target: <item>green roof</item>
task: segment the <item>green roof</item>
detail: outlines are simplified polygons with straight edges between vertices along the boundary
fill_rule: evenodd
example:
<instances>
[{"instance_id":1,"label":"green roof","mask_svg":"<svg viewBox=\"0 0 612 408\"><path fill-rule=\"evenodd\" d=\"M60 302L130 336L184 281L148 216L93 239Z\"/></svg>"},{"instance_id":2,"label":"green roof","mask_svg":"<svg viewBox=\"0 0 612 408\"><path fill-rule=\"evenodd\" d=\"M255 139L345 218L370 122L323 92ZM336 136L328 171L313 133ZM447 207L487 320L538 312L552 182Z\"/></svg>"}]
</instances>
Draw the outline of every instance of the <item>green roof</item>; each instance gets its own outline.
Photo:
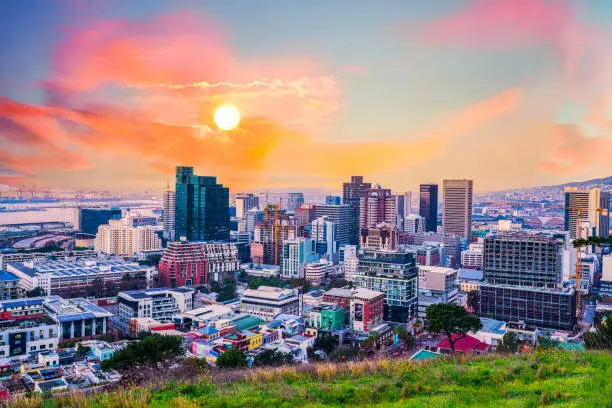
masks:
<instances>
[{"instance_id":1,"label":"green roof","mask_svg":"<svg viewBox=\"0 0 612 408\"><path fill-rule=\"evenodd\" d=\"M561 349L571 351L583 351L585 350L585 346L583 344L562 342L564 343L559 343L558 346Z\"/></svg>"},{"instance_id":2,"label":"green roof","mask_svg":"<svg viewBox=\"0 0 612 408\"><path fill-rule=\"evenodd\" d=\"M232 321L238 330L248 330L258 326L265 322L264 320L256 316L252 315L245 315L247 316L242 316Z\"/></svg>"}]
</instances>

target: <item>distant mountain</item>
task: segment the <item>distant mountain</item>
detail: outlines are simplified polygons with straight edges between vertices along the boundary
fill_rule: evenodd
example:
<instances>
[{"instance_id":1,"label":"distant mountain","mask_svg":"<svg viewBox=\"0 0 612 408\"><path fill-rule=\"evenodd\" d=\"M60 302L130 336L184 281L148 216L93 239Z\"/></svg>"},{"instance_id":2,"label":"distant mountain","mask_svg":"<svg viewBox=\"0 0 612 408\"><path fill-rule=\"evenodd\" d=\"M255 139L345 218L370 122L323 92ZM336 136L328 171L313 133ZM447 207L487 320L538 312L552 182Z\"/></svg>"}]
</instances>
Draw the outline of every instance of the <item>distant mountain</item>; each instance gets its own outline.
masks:
<instances>
[{"instance_id":1,"label":"distant mountain","mask_svg":"<svg viewBox=\"0 0 612 408\"><path fill-rule=\"evenodd\" d=\"M609 177L594 179L583 181L574 182L570 182L563 184L552 186L549 187L586 187L586 186L598 184L603 185L612 185L612 176L609 176Z\"/></svg>"}]
</instances>

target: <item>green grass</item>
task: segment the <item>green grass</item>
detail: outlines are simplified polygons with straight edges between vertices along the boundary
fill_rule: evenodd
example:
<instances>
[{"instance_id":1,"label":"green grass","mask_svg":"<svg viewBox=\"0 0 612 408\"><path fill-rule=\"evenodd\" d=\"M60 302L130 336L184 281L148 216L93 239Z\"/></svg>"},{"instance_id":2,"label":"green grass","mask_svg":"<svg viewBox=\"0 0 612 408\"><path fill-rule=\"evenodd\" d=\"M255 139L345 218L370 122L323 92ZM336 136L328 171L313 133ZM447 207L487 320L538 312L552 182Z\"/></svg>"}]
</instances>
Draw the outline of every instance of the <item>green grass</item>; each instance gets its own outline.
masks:
<instances>
[{"instance_id":1,"label":"green grass","mask_svg":"<svg viewBox=\"0 0 612 408\"><path fill-rule=\"evenodd\" d=\"M612 407L612 374L609 367L612 362L612 353L598 353L551 351L540 351L534 354L507 357L492 355L472 359L463 357L452 359L442 358L414 365L407 361L387 361L352 363L336 365L303 366L236 373L236 378L229 382L228 377L205 377L192 384L169 384L138 390L125 390L91 396L73 395L44 400L36 399L15 401L12 406L75 407L166 407L171 408L194 407L331 407L350 406L373 407L530 407L542 406L585 407Z\"/></svg>"}]
</instances>

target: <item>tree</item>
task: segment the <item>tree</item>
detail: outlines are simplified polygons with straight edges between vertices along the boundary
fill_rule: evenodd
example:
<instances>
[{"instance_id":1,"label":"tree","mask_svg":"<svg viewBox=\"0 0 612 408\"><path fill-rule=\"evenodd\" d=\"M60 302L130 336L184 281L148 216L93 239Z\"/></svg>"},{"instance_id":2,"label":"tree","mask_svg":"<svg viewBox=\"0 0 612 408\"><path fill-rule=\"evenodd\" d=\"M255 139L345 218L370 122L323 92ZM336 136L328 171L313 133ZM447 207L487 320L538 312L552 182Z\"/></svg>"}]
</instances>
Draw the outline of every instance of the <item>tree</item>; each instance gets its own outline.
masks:
<instances>
[{"instance_id":1,"label":"tree","mask_svg":"<svg viewBox=\"0 0 612 408\"><path fill-rule=\"evenodd\" d=\"M354 359L358 355L359 349L348 345L344 345L337 348L330 353L329 352L328 359L331 361L345 361Z\"/></svg>"},{"instance_id":2,"label":"tree","mask_svg":"<svg viewBox=\"0 0 612 408\"><path fill-rule=\"evenodd\" d=\"M537 347L540 348L549 348L547 349L553 348L553 349L558 347L560 343L559 341L552 339L551 334L547 332L537 338Z\"/></svg>"},{"instance_id":3,"label":"tree","mask_svg":"<svg viewBox=\"0 0 612 408\"><path fill-rule=\"evenodd\" d=\"M326 287L326 290L329 290L333 288L341 288L347 286L351 287L352 289L353 283L342 278L335 278L330 281Z\"/></svg>"},{"instance_id":4,"label":"tree","mask_svg":"<svg viewBox=\"0 0 612 408\"><path fill-rule=\"evenodd\" d=\"M497 351L502 352L515 353L519 351L522 343L519 338L517 333L508 331L503 336L501 344L497 346Z\"/></svg>"},{"instance_id":5,"label":"tree","mask_svg":"<svg viewBox=\"0 0 612 408\"><path fill-rule=\"evenodd\" d=\"M397 334L399 339L403 342L405 346L410 347L415 344L415 340L413 336L408 332L407 332L403 326L399 325L394 328L395 333Z\"/></svg>"},{"instance_id":6,"label":"tree","mask_svg":"<svg viewBox=\"0 0 612 408\"><path fill-rule=\"evenodd\" d=\"M473 290L467 293L467 306L471 308L472 309L474 309L478 303L479 291L477 290Z\"/></svg>"},{"instance_id":7,"label":"tree","mask_svg":"<svg viewBox=\"0 0 612 408\"><path fill-rule=\"evenodd\" d=\"M292 278L289 283L289 287L292 288L302 287L303 288L303 292L306 293L310 291L312 287L312 283L309 281L303 278Z\"/></svg>"},{"instance_id":8,"label":"tree","mask_svg":"<svg viewBox=\"0 0 612 408\"><path fill-rule=\"evenodd\" d=\"M589 349L612 349L612 325L610 316L605 316L600 322L596 324L593 331L588 332L584 334L585 347Z\"/></svg>"},{"instance_id":9,"label":"tree","mask_svg":"<svg viewBox=\"0 0 612 408\"><path fill-rule=\"evenodd\" d=\"M79 342L77 349L77 354L80 354L78 355L83 356L90 352L91 348L88 346L84 346L80 343Z\"/></svg>"},{"instance_id":10,"label":"tree","mask_svg":"<svg viewBox=\"0 0 612 408\"><path fill-rule=\"evenodd\" d=\"M217 299L218 302L222 302L234 299L236 298L236 281L231 278L225 278L223 282L223 287L219 288Z\"/></svg>"},{"instance_id":11,"label":"tree","mask_svg":"<svg viewBox=\"0 0 612 408\"><path fill-rule=\"evenodd\" d=\"M374 332L363 341L363 347L369 349L374 349L378 347L379 342L380 338L380 334L378 332Z\"/></svg>"},{"instance_id":12,"label":"tree","mask_svg":"<svg viewBox=\"0 0 612 408\"><path fill-rule=\"evenodd\" d=\"M320 333L315 340L314 347L316 349L323 349L326 354L330 354L338 345L337 341L331 334L327 333Z\"/></svg>"},{"instance_id":13,"label":"tree","mask_svg":"<svg viewBox=\"0 0 612 408\"><path fill-rule=\"evenodd\" d=\"M478 317L469 315L464 307L459 306L452 304L440 303L427 306L426 313L429 330L435 333L439 333L444 334L447 338L451 347L452 352L454 352L456 342L464 338L470 332L476 332L482 328L482 323Z\"/></svg>"},{"instance_id":14,"label":"tree","mask_svg":"<svg viewBox=\"0 0 612 408\"><path fill-rule=\"evenodd\" d=\"M231 368L246 367L247 363L245 354L239 349L230 349L219 356L216 361L216 366L220 368Z\"/></svg>"},{"instance_id":15,"label":"tree","mask_svg":"<svg viewBox=\"0 0 612 408\"><path fill-rule=\"evenodd\" d=\"M35 288L25 293L25 296L29 298L37 297L41 297L46 296L46 292L40 287L35 287Z\"/></svg>"},{"instance_id":16,"label":"tree","mask_svg":"<svg viewBox=\"0 0 612 408\"><path fill-rule=\"evenodd\" d=\"M181 336L162 336L155 334L130 344L122 350L115 353L112 358L101 363L101 368L105 370L110 369L126 369L139 364L155 364L182 354L182 342L183 340Z\"/></svg>"},{"instance_id":17,"label":"tree","mask_svg":"<svg viewBox=\"0 0 612 408\"><path fill-rule=\"evenodd\" d=\"M293 357L291 354L278 351L274 350L265 350L256 356L254 362L254 366L279 366L291 364L293 361Z\"/></svg>"},{"instance_id":18,"label":"tree","mask_svg":"<svg viewBox=\"0 0 612 408\"><path fill-rule=\"evenodd\" d=\"M420 332L422 330L423 326L423 322L419 319L417 319L413 325L413 327L416 332Z\"/></svg>"}]
</instances>

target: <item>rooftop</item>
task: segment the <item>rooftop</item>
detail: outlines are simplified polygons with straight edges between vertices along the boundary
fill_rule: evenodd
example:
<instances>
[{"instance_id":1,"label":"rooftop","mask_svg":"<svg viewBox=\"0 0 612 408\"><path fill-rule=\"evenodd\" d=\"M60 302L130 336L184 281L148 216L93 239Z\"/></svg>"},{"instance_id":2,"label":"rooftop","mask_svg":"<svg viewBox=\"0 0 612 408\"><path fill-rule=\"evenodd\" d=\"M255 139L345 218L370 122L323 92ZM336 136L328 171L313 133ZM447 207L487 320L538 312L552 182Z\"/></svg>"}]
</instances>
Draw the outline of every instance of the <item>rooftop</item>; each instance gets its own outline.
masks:
<instances>
[{"instance_id":1,"label":"rooftop","mask_svg":"<svg viewBox=\"0 0 612 408\"><path fill-rule=\"evenodd\" d=\"M64 299L58 296L51 296L45 303L46 308L55 315L54 317L60 322L68 322L78 320L94 318L111 317L113 314L87 300L82 298Z\"/></svg>"},{"instance_id":2,"label":"rooftop","mask_svg":"<svg viewBox=\"0 0 612 408\"><path fill-rule=\"evenodd\" d=\"M264 320L256 316L252 315L244 314L246 315L240 315L232 319L232 321L238 331L251 329L265 322Z\"/></svg>"},{"instance_id":3,"label":"rooftop","mask_svg":"<svg viewBox=\"0 0 612 408\"><path fill-rule=\"evenodd\" d=\"M103 260L90 258L78 258L74 260L56 260L34 261L28 261L24 263L9 263L8 266L18 271L31 277L42 274L52 274L53 276L64 277L120 272L130 273L131 272L141 272L147 269L135 262L121 260L116 258L104 259Z\"/></svg>"},{"instance_id":4,"label":"rooftop","mask_svg":"<svg viewBox=\"0 0 612 408\"><path fill-rule=\"evenodd\" d=\"M325 295L337 297L341 297L348 298L352 297L353 292L351 289L337 288L333 288L326 292L325 291Z\"/></svg>"},{"instance_id":5,"label":"rooftop","mask_svg":"<svg viewBox=\"0 0 612 408\"><path fill-rule=\"evenodd\" d=\"M291 297L296 296L296 290L292 289L284 289L275 287L265 286L261 286L256 289L247 289L244 294L244 297L250 297L267 299L274 300L282 300Z\"/></svg>"},{"instance_id":6,"label":"rooftop","mask_svg":"<svg viewBox=\"0 0 612 408\"><path fill-rule=\"evenodd\" d=\"M363 288L360 288L355 291L353 296L357 298L369 300L372 300L378 297L384 296L385 295L381 292L375 291Z\"/></svg>"},{"instance_id":7,"label":"rooftop","mask_svg":"<svg viewBox=\"0 0 612 408\"><path fill-rule=\"evenodd\" d=\"M502 335L506 332L501 328L505 326L505 322L485 317L480 318L483 328L482 326L481 331Z\"/></svg>"},{"instance_id":8,"label":"rooftop","mask_svg":"<svg viewBox=\"0 0 612 408\"><path fill-rule=\"evenodd\" d=\"M474 269L459 269L458 278L460 280L481 281L483 278L483 272L482 270Z\"/></svg>"},{"instance_id":9,"label":"rooftop","mask_svg":"<svg viewBox=\"0 0 612 408\"><path fill-rule=\"evenodd\" d=\"M120 296L127 297L131 298L135 300L139 300L152 298L154 295L162 293L171 292L182 294L194 293L194 289L188 288L175 288L162 287L158 288L153 288L138 290L133 290L121 292L119 294Z\"/></svg>"},{"instance_id":10,"label":"rooftop","mask_svg":"<svg viewBox=\"0 0 612 408\"><path fill-rule=\"evenodd\" d=\"M0 270L0 281L18 281L20 278L12 273L2 270Z\"/></svg>"}]
</instances>

